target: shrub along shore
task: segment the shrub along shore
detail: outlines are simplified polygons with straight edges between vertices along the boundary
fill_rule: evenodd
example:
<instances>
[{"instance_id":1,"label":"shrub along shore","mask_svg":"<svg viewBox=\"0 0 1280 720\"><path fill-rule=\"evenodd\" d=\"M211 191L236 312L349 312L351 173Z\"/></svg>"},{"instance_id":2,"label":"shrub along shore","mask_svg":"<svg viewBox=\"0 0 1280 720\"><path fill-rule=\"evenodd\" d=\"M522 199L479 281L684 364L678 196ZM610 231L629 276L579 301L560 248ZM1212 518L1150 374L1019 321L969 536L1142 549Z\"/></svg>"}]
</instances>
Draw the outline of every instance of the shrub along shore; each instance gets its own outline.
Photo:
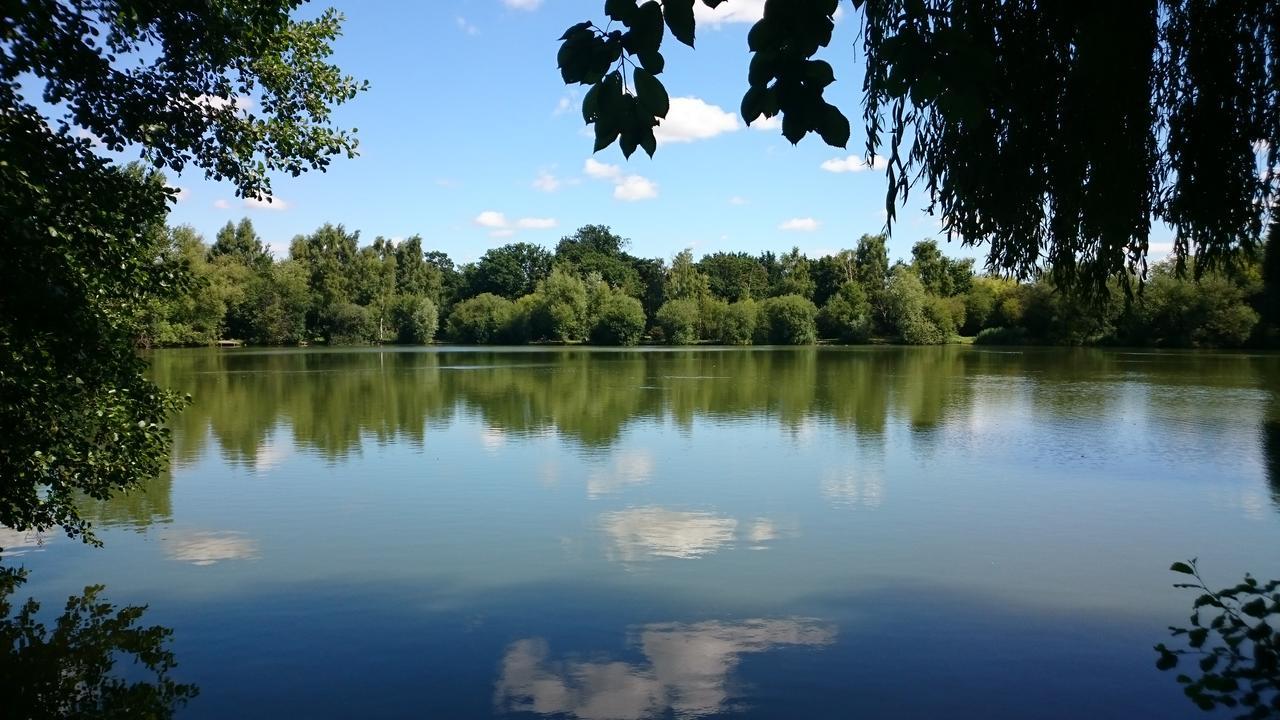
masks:
<instances>
[{"instance_id":1,"label":"shrub along shore","mask_svg":"<svg viewBox=\"0 0 1280 720\"><path fill-rule=\"evenodd\" d=\"M457 266L444 252L425 250L419 236L395 242L380 237L360 248L359 234L331 224L293 239L287 259L274 259L248 219L221 228L211 246L190 226L165 228L156 263L187 279L145 310L141 346L209 345L234 340L256 345L426 343L439 340L475 344L572 343L624 346L643 343L728 345L893 342L918 345L943 344L967 336L991 344L1103 344L1222 348L1275 345L1278 265L1273 253L1240 253L1232 272L1179 273L1169 263L1154 264L1139 291L1126 294L1118 278L1107 293L1089 299L1059 290L1047 275L1027 283L975 273L973 260L948 258L932 239L914 244L910 258L890 263L884 235L862 235L854 248L812 259L795 249L783 254L711 253L696 261L687 249L668 262L629 255L627 241L603 226L586 226L559 241L554 251L525 242L490 249L478 261Z\"/></svg>"}]
</instances>

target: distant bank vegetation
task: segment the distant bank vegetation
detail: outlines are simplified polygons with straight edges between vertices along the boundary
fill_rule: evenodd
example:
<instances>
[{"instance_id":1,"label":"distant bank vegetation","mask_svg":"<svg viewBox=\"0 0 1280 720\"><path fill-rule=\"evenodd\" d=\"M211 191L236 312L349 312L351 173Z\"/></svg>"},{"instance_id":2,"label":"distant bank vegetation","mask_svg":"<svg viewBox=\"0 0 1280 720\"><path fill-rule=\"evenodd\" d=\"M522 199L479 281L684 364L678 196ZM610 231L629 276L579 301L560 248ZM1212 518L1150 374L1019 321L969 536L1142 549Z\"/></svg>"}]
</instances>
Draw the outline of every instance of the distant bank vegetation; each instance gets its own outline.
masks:
<instances>
[{"instance_id":1,"label":"distant bank vegetation","mask_svg":"<svg viewBox=\"0 0 1280 720\"><path fill-rule=\"evenodd\" d=\"M606 227L589 225L562 239L553 251L525 242L490 249L477 262L457 265L443 252L426 250L418 236L395 242L380 237L360 248L359 234L331 224L293 239L287 259L274 259L247 219L221 228L211 246L190 226L166 228L158 261L187 280L146 308L140 343L147 346L205 345L231 339L259 345L459 342L481 344L552 342L626 346L643 343L732 345L891 342L923 345L948 343L966 337L990 344L1107 344L1220 348L1275 345L1277 312L1275 254L1241 252L1231 273L1179 273L1167 262L1153 266L1140 292L1126 293L1119 278L1106 298L1081 298L1060 291L1047 279L1023 282L974 273L973 260L946 257L932 239L914 244L910 259L890 263L884 235L863 235L852 249L810 259L795 249L783 254L712 253L696 261L687 249L668 262L629 255L628 242Z\"/></svg>"}]
</instances>

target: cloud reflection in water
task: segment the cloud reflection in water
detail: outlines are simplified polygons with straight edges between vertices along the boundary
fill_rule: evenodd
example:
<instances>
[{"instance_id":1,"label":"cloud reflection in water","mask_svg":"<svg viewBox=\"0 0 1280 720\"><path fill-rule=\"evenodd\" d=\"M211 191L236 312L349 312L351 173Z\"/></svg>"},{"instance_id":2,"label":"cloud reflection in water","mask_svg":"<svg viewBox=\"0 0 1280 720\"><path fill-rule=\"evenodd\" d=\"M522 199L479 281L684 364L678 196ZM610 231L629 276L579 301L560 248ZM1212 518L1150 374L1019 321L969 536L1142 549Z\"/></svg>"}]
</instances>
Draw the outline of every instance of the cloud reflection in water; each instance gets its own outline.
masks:
<instances>
[{"instance_id":1,"label":"cloud reflection in water","mask_svg":"<svg viewBox=\"0 0 1280 720\"><path fill-rule=\"evenodd\" d=\"M723 712L734 697L729 682L743 654L764 652L780 646L820 646L832 643L836 635L835 627L815 620L794 618L728 623L713 621L691 624L666 623L643 626L634 640L648 661L645 665L618 661L560 661L551 659L546 641L536 637L513 642L504 657L495 696L499 710L570 716L587 720L640 720L672 713L678 718L696 718Z\"/></svg>"},{"instance_id":2,"label":"cloud reflection in water","mask_svg":"<svg viewBox=\"0 0 1280 720\"><path fill-rule=\"evenodd\" d=\"M221 561L247 559L255 559L259 557L258 542L240 532L222 531L220 532L192 532L165 537L166 553L170 559L181 562L187 562L199 566L213 565Z\"/></svg>"},{"instance_id":3,"label":"cloud reflection in water","mask_svg":"<svg viewBox=\"0 0 1280 720\"><path fill-rule=\"evenodd\" d=\"M650 506L605 513L601 517L601 525L612 542L609 559L630 562L659 558L695 559L713 553L733 541L738 523L736 519L705 512L679 511Z\"/></svg>"}]
</instances>

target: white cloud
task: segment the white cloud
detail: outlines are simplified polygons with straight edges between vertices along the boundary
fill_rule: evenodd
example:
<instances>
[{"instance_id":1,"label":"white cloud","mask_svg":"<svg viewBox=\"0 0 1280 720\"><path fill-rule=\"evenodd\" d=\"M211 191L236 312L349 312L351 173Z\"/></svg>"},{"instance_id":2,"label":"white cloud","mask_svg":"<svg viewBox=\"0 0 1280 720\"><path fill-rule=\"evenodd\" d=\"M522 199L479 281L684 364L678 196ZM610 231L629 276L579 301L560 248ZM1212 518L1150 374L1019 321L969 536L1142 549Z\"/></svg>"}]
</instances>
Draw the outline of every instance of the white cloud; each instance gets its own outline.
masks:
<instances>
[{"instance_id":1,"label":"white cloud","mask_svg":"<svg viewBox=\"0 0 1280 720\"><path fill-rule=\"evenodd\" d=\"M561 186L561 181L554 175L545 171L541 171L532 183L533 187L538 190L549 193L557 191Z\"/></svg>"},{"instance_id":2,"label":"white cloud","mask_svg":"<svg viewBox=\"0 0 1280 720\"><path fill-rule=\"evenodd\" d=\"M752 122L749 127L754 130L763 131L780 130L782 125L782 119L780 114L769 118L761 116Z\"/></svg>"},{"instance_id":3,"label":"white cloud","mask_svg":"<svg viewBox=\"0 0 1280 720\"><path fill-rule=\"evenodd\" d=\"M556 106L553 112L553 116L558 116L568 112L572 105L572 100L567 96L562 96L558 101Z\"/></svg>"},{"instance_id":4,"label":"white cloud","mask_svg":"<svg viewBox=\"0 0 1280 720\"><path fill-rule=\"evenodd\" d=\"M509 8L518 10L529 11L537 9L541 4L543 0L502 0L503 5Z\"/></svg>"},{"instance_id":5,"label":"white cloud","mask_svg":"<svg viewBox=\"0 0 1280 720\"><path fill-rule=\"evenodd\" d=\"M521 229L547 229L554 228L557 224L556 219L552 218L527 217L521 218L516 222L516 226Z\"/></svg>"},{"instance_id":6,"label":"white cloud","mask_svg":"<svg viewBox=\"0 0 1280 720\"><path fill-rule=\"evenodd\" d=\"M613 194L616 199L629 202L655 198L658 194L658 186L650 180L638 175L631 175L619 180Z\"/></svg>"},{"instance_id":7,"label":"white cloud","mask_svg":"<svg viewBox=\"0 0 1280 720\"><path fill-rule=\"evenodd\" d=\"M479 30L477 26L470 22L463 16L456 16L455 21L459 29L468 35L472 35L473 36L479 34Z\"/></svg>"},{"instance_id":8,"label":"white cloud","mask_svg":"<svg viewBox=\"0 0 1280 720\"><path fill-rule=\"evenodd\" d=\"M513 236L517 230L534 229L549 229L554 227L558 224L556 219L543 217L523 217L512 222L507 219L504 213L490 210L482 212L473 219L473 224L490 229L489 236L493 238L507 238Z\"/></svg>"},{"instance_id":9,"label":"white cloud","mask_svg":"<svg viewBox=\"0 0 1280 720\"><path fill-rule=\"evenodd\" d=\"M455 179L445 178L438 178L433 181L438 187L451 188L458 187L461 183Z\"/></svg>"},{"instance_id":10,"label":"white cloud","mask_svg":"<svg viewBox=\"0 0 1280 720\"><path fill-rule=\"evenodd\" d=\"M714 9L707 7L701 3L695 3L694 11L697 22L717 26L724 23L755 23L763 17L765 0L733 0L733 2L725 2Z\"/></svg>"},{"instance_id":11,"label":"white cloud","mask_svg":"<svg viewBox=\"0 0 1280 720\"><path fill-rule=\"evenodd\" d=\"M736 115L696 97L677 97L671 99L669 113L654 130L655 137L658 143L689 142L711 138L724 133L737 131L741 127Z\"/></svg>"},{"instance_id":12,"label":"white cloud","mask_svg":"<svg viewBox=\"0 0 1280 720\"><path fill-rule=\"evenodd\" d=\"M859 172L871 169L883 168L887 162L885 158L877 155L871 157L869 161L856 154L852 154L844 158L837 158L825 161L819 166L825 171L837 173Z\"/></svg>"},{"instance_id":13,"label":"white cloud","mask_svg":"<svg viewBox=\"0 0 1280 720\"><path fill-rule=\"evenodd\" d=\"M243 206L248 209L257 209L278 211L282 211L288 209L288 204L279 198L265 197L261 198L262 199L249 197L244 199Z\"/></svg>"},{"instance_id":14,"label":"white cloud","mask_svg":"<svg viewBox=\"0 0 1280 720\"><path fill-rule=\"evenodd\" d=\"M584 173L589 177L600 180L606 180L615 183L614 198L623 201L636 201L655 198L658 194L658 187L656 183L640 175L623 175L622 170L619 166L600 162L588 157L584 165Z\"/></svg>"},{"instance_id":15,"label":"white cloud","mask_svg":"<svg viewBox=\"0 0 1280 720\"><path fill-rule=\"evenodd\" d=\"M504 228L508 225L504 214L499 212L490 210L482 212L473 219L474 223L482 227L493 228Z\"/></svg>"},{"instance_id":16,"label":"white cloud","mask_svg":"<svg viewBox=\"0 0 1280 720\"><path fill-rule=\"evenodd\" d=\"M621 170L618 166L600 162L593 158L589 158L585 161L584 168L584 173L592 178L599 179L607 179L612 180L620 178L621 174Z\"/></svg>"},{"instance_id":17,"label":"white cloud","mask_svg":"<svg viewBox=\"0 0 1280 720\"><path fill-rule=\"evenodd\" d=\"M736 195L729 198L728 201L729 204L739 206L747 204L747 200L741 196L736 196Z\"/></svg>"},{"instance_id":18,"label":"white cloud","mask_svg":"<svg viewBox=\"0 0 1280 720\"><path fill-rule=\"evenodd\" d=\"M175 202L182 202L190 197L190 192L188 189L181 187L173 187L172 189L176 191Z\"/></svg>"},{"instance_id":19,"label":"white cloud","mask_svg":"<svg viewBox=\"0 0 1280 720\"><path fill-rule=\"evenodd\" d=\"M230 204L227 200L223 199L217 199L212 205L217 209L225 210L230 208Z\"/></svg>"},{"instance_id":20,"label":"white cloud","mask_svg":"<svg viewBox=\"0 0 1280 720\"><path fill-rule=\"evenodd\" d=\"M820 222L811 217L806 217L802 218L792 218L782 223L778 226L780 230L810 232L818 230L820 226Z\"/></svg>"}]
</instances>

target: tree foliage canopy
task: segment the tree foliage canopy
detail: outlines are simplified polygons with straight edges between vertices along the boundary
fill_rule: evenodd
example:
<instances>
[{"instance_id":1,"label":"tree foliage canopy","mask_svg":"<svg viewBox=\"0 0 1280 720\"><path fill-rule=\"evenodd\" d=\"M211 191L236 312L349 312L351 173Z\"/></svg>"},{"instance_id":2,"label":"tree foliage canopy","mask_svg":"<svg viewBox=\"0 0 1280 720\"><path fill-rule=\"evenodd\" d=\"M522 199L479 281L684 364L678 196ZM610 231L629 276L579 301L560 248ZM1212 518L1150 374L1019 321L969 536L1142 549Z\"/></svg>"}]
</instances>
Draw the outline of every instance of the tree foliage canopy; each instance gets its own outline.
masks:
<instances>
[{"instance_id":1,"label":"tree foliage canopy","mask_svg":"<svg viewBox=\"0 0 1280 720\"><path fill-rule=\"evenodd\" d=\"M1145 274L1152 222L1166 223L1176 230L1174 254L1179 270L1192 257L1197 272L1232 264L1237 249L1255 247L1279 188L1280 112L1280 4L1263 0L1211 4L1194 0L1147 0L1110 4L994 1L975 3L947 0L853 0L865 65L861 104L868 158L883 153L886 162L888 228L911 191L922 186L949 239L988 246L987 267L1024 278L1048 268L1062 288L1103 289L1109 277ZM582 105L584 121L595 126L595 151L617 142L627 157L638 147L654 153L653 128L667 115L669 95L660 80L664 26L680 42L693 47L696 32L693 0L605 1L606 27L584 21L565 31L558 58L563 81L589 86ZM829 145L845 147L850 138L849 121L825 94L837 71L817 55L830 43L839 0L769 0L746 38L751 54L740 111L745 121L782 116L782 134L795 144L814 131ZM712 8L730 0L700 0Z\"/></svg>"},{"instance_id":2,"label":"tree foliage canopy","mask_svg":"<svg viewBox=\"0 0 1280 720\"><path fill-rule=\"evenodd\" d=\"M330 124L331 107L355 96L364 87L326 62L341 19L332 10L308 22L290 19L301 0L166 3L143 0L44 0L9 4L0 16L0 220L5 228L6 251L0 259L0 409L0 523L19 529L64 526L71 535L88 530L72 502L76 492L100 499L156 475L167 457L168 437L163 424L178 402L143 378L144 363L133 349L144 307L189 281L182 265L154 262L167 241L162 221L173 192L153 170L200 167L208 177L230 181L242 196L270 197L269 173L324 169L332 156L355 153L353 135ZM138 150L143 165L123 169L96 154L82 131L97 137L109 151ZM256 248L250 231L230 245ZM40 107L27 93L38 92Z\"/></svg>"}]
</instances>

